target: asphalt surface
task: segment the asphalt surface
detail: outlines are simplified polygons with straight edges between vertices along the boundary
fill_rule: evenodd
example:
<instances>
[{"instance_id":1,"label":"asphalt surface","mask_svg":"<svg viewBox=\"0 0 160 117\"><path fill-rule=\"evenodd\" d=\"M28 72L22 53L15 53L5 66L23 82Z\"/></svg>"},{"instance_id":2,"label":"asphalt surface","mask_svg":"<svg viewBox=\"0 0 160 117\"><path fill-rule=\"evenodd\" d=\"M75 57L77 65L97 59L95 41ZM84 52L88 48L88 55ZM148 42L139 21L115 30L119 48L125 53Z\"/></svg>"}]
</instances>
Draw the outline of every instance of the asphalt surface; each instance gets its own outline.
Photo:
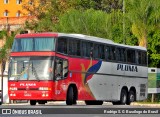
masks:
<instances>
[{"instance_id":1,"label":"asphalt surface","mask_svg":"<svg viewBox=\"0 0 160 117\"><path fill-rule=\"evenodd\" d=\"M129 106L127 105L112 105L112 103L104 103L103 105L93 106L89 105L85 105L84 102L78 102L78 104L76 105L69 106L64 102L49 102L48 104L42 105L37 104L36 106L30 106L29 103L8 104L4 104L0 106L0 110L2 113L2 109L12 109L12 111L15 110L23 110L27 109L32 110L42 110L42 114L35 115L31 114L17 114L14 112L11 114L1 114L0 117L160 117L160 105L139 105L135 103ZM148 111L153 110L154 114L152 113L147 113ZM130 111L134 113L135 114L131 114L127 112L130 112ZM139 113L141 112L145 112L145 110L147 114L143 113ZM121 111L121 113L115 113L119 111ZM74 113L78 112L79 114L74 114ZM124 113L122 112L124 111L128 113ZM43 113L44 110L45 113ZM66 113L69 112L71 112L70 113ZM70 114L72 113L73 111L73 114ZM95 113L98 112L98 114ZM57 112L59 114L56 114ZM54 112L55 114L53 114ZM78 111L77 110L78 108ZM104 113L105 112L107 113ZM52 114L49 114L50 113ZM86 113L88 114L85 114Z\"/></svg>"}]
</instances>

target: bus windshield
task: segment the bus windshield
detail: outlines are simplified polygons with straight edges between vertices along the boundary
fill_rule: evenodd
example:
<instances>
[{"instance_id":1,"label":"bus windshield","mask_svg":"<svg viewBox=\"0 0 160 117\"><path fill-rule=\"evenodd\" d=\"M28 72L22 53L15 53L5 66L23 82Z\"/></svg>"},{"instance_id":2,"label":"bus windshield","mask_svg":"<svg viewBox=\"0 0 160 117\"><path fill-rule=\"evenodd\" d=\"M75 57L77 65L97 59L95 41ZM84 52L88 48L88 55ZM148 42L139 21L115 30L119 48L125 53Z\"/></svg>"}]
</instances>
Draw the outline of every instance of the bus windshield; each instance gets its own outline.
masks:
<instances>
[{"instance_id":1,"label":"bus windshield","mask_svg":"<svg viewBox=\"0 0 160 117\"><path fill-rule=\"evenodd\" d=\"M55 38L48 38L42 37L44 38L40 37L36 38L38 37L34 38L21 38L15 39L12 47L12 52L18 52L33 51L55 51Z\"/></svg>"},{"instance_id":2,"label":"bus windshield","mask_svg":"<svg viewBox=\"0 0 160 117\"><path fill-rule=\"evenodd\" d=\"M41 80L52 80L53 78L53 65L54 67L53 57L12 57L10 60L9 80L38 80L38 81Z\"/></svg>"}]
</instances>

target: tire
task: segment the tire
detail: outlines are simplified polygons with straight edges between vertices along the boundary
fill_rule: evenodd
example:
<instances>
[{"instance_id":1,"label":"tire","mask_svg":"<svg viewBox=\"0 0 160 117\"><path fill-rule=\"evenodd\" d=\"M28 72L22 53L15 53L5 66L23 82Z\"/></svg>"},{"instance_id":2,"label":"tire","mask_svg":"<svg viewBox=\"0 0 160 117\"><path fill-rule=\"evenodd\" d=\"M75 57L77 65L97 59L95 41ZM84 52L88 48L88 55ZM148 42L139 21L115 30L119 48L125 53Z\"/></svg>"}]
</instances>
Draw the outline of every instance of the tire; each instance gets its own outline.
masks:
<instances>
[{"instance_id":1,"label":"tire","mask_svg":"<svg viewBox=\"0 0 160 117\"><path fill-rule=\"evenodd\" d=\"M124 89L122 89L120 99L120 105L125 105L127 102L127 91Z\"/></svg>"},{"instance_id":2,"label":"tire","mask_svg":"<svg viewBox=\"0 0 160 117\"><path fill-rule=\"evenodd\" d=\"M85 101L86 105L102 105L103 103L103 101Z\"/></svg>"},{"instance_id":3,"label":"tire","mask_svg":"<svg viewBox=\"0 0 160 117\"><path fill-rule=\"evenodd\" d=\"M30 100L30 105L36 105L36 100Z\"/></svg>"},{"instance_id":4,"label":"tire","mask_svg":"<svg viewBox=\"0 0 160 117\"><path fill-rule=\"evenodd\" d=\"M66 103L67 105L71 105L76 104L76 95L73 87L69 87L67 94L67 98Z\"/></svg>"},{"instance_id":5,"label":"tire","mask_svg":"<svg viewBox=\"0 0 160 117\"><path fill-rule=\"evenodd\" d=\"M130 105L132 101L133 103L136 99L136 97L134 91L131 90L131 92L130 90L127 98L127 103L125 104Z\"/></svg>"}]
</instances>

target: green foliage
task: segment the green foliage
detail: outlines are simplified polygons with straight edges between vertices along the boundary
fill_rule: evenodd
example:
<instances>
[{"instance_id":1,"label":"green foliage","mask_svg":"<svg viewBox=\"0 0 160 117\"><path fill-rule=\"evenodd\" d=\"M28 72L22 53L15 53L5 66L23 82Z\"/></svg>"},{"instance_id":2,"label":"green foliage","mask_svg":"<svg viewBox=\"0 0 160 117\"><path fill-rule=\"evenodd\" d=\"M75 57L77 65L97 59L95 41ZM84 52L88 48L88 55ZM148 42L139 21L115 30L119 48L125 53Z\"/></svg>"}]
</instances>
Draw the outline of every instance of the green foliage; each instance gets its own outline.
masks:
<instances>
[{"instance_id":1,"label":"green foliage","mask_svg":"<svg viewBox=\"0 0 160 117\"><path fill-rule=\"evenodd\" d=\"M2 30L0 33L0 39L3 39L4 37L5 35L6 37L7 33L5 30Z\"/></svg>"},{"instance_id":2,"label":"green foliage","mask_svg":"<svg viewBox=\"0 0 160 117\"><path fill-rule=\"evenodd\" d=\"M111 24L110 21L110 15L107 14L101 11L93 10L94 9L90 9L82 12L77 10L72 10L64 14L60 17L60 21L59 22L56 26L57 31L62 32L75 33L79 33L89 35L103 37L109 37L110 28L109 30L109 28Z\"/></svg>"},{"instance_id":3,"label":"green foliage","mask_svg":"<svg viewBox=\"0 0 160 117\"><path fill-rule=\"evenodd\" d=\"M155 28L155 24L159 23L158 22L158 20L160 15L156 15L158 14L157 11L160 11L160 2L159 2L156 0L132 0L128 1L126 0L127 4L126 2L127 9L126 7L127 11L127 15L129 19L132 23L132 33L137 37L139 41L139 45L142 46L147 47L147 39L149 31L151 28Z\"/></svg>"},{"instance_id":4,"label":"green foliage","mask_svg":"<svg viewBox=\"0 0 160 117\"><path fill-rule=\"evenodd\" d=\"M0 50L0 62L1 64L2 60L4 60L8 59L10 50L12 46L13 41L16 34L16 32L11 34L10 34L5 30L4 30L0 32L1 38L4 39L5 39L5 44Z\"/></svg>"},{"instance_id":5,"label":"green foliage","mask_svg":"<svg viewBox=\"0 0 160 117\"><path fill-rule=\"evenodd\" d=\"M149 61L149 66L152 67L158 67L159 69L160 65L160 31L159 30L155 30L157 31L151 32L149 33L148 40L148 49L149 59L148 57Z\"/></svg>"}]
</instances>

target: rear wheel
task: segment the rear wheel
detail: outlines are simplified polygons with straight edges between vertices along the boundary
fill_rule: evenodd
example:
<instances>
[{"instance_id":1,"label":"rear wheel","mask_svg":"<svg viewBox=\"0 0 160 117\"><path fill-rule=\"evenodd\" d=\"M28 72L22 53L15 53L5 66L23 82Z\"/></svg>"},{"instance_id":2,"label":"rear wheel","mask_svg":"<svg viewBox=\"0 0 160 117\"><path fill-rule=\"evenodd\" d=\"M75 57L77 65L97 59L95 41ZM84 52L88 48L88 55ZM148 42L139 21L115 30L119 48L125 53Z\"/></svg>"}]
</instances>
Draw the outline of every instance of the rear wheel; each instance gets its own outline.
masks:
<instances>
[{"instance_id":1,"label":"rear wheel","mask_svg":"<svg viewBox=\"0 0 160 117\"><path fill-rule=\"evenodd\" d=\"M102 105L103 103L103 101L87 101L89 100L85 101L86 105Z\"/></svg>"},{"instance_id":2,"label":"rear wheel","mask_svg":"<svg viewBox=\"0 0 160 117\"><path fill-rule=\"evenodd\" d=\"M120 99L120 103L121 105L125 105L127 102L127 91L124 89L122 89Z\"/></svg>"},{"instance_id":3,"label":"rear wheel","mask_svg":"<svg viewBox=\"0 0 160 117\"><path fill-rule=\"evenodd\" d=\"M36 100L30 100L30 105L36 105Z\"/></svg>"},{"instance_id":4,"label":"rear wheel","mask_svg":"<svg viewBox=\"0 0 160 117\"><path fill-rule=\"evenodd\" d=\"M136 97L134 91L131 90L131 92L130 90L127 98L127 105L130 105L132 101L133 103L136 99Z\"/></svg>"},{"instance_id":5,"label":"rear wheel","mask_svg":"<svg viewBox=\"0 0 160 117\"><path fill-rule=\"evenodd\" d=\"M74 89L71 85L71 88L70 86L67 93L67 97L66 104L69 105L76 104L76 94Z\"/></svg>"}]
</instances>

